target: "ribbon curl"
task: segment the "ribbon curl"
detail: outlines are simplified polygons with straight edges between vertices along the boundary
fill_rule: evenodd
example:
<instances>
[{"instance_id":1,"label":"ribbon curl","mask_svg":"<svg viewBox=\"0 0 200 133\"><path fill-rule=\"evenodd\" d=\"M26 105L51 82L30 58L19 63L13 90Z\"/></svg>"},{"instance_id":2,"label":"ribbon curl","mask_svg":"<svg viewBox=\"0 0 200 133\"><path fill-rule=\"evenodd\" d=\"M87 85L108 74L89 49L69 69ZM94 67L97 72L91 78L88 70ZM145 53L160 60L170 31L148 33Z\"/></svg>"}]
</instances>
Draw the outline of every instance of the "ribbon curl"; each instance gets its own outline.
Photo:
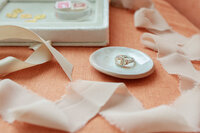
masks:
<instances>
[{"instance_id":1,"label":"ribbon curl","mask_svg":"<svg viewBox=\"0 0 200 133\"><path fill-rule=\"evenodd\" d=\"M122 131L129 132L134 132L138 133L145 132L179 131L190 132L195 132L200 131L199 125L200 119L196 116L200 116L200 88L195 88L183 93L172 105L163 105L149 109L145 109L140 101L129 92L126 86L122 83L112 83L88 81L77 81L70 83L67 89L67 94L63 96L60 100L53 102L39 96L10 80L7 79L0 81L0 113L5 121L11 123L16 120L32 124L66 131L75 132L81 128L91 119L98 114L102 115L107 121L116 126ZM184 109L186 105L188 109Z\"/></svg>"},{"instance_id":2,"label":"ribbon curl","mask_svg":"<svg viewBox=\"0 0 200 133\"><path fill-rule=\"evenodd\" d=\"M40 43L41 45L36 48L34 52L24 61L18 59L10 56L0 60L0 75L3 76L4 76L10 73L24 69L35 66L41 64L42 64L51 60L52 56L53 55L66 74L69 78L71 80L72 80L71 76L73 67L73 65L68 62L56 49L51 46L51 43L52 42L43 40L40 36L29 30L21 27L13 26L0 26L0 41L8 40L10 39L29 40Z\"/></svg>"}]
</instances>

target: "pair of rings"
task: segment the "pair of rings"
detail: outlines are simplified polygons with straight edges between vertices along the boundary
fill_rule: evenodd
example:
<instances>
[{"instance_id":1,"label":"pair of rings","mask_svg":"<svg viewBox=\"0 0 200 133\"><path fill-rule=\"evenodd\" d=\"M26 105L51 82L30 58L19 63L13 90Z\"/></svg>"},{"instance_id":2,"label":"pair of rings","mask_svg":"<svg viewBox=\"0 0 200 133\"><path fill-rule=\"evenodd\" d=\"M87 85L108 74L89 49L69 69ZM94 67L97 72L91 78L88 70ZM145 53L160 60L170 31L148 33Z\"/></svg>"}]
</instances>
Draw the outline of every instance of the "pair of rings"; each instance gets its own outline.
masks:
<instances>
[{"instance_id":1,"label":"pair of rings","mask_svg":"<svg viewBox=\"0 0 200 133\"><path fill-rule=\"evenodd\" d=\"M115 63L116 65L121 67L124 68L129 68L134 67L136 63L134 58L126 55L119 55L115 57Z\"/></svg>"}]
</instances>

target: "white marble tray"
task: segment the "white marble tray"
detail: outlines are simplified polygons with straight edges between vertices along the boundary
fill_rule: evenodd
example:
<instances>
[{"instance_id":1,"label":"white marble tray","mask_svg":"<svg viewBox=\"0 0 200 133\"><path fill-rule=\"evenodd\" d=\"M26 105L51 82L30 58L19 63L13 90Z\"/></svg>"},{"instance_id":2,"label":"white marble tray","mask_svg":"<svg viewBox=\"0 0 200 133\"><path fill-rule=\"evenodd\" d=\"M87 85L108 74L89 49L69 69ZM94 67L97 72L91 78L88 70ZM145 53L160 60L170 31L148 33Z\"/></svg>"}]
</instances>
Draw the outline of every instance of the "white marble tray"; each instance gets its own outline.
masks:
<instances>
[{"instance_id":1,"label":"white marble tray","mask_svg":"<svg viewBox=\"0 0 200 133\"><path fill-rule=\"evenodd\" d=\"M46 40L50 40L57 46L105 46L109 42L108 38L109 34L108 26L109 28L109 5L108 0L97 0L93 3L90 3L93 11L91 16L85 20L77 21L67 20L63 20L56 18L55 14L54 5L55 0L1 0L0 5L0 25L15 25L27 28L35 32L39 35ZM35 23L29 23L19 18L13 19L7 18L6 15L7 13L12 12L12 9L20 8L24 10L24 12L29 13L33 15L42 14L46 14L46 19L40 20ZM9 40L8 43L0 43L1 46L6 46L10 45L19 46L24 46L31 44L26 42L20 43L16 43L20 40Z\"/></svg>"}]
</instances>

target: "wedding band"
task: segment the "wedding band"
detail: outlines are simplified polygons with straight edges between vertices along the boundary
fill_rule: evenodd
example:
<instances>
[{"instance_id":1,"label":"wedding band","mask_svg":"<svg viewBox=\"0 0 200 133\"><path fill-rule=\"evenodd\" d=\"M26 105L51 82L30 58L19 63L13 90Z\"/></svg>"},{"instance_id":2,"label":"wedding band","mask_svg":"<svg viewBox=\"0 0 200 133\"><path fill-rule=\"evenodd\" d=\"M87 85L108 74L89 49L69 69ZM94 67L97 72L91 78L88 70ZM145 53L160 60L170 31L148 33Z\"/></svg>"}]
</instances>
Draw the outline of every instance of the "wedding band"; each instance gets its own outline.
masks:
<instances>
[{"instance_id":1,"label":"wedding band","mask_svg":"<svg viewBox=\"0 0 200 133\"><path fill-rule=\"evenodd\" d=\"M119 55L115 57L115 64L118 66L125 68L130 68L135 66L135 59L132 57L125 55Z\"/></svg>"}]
</instances>

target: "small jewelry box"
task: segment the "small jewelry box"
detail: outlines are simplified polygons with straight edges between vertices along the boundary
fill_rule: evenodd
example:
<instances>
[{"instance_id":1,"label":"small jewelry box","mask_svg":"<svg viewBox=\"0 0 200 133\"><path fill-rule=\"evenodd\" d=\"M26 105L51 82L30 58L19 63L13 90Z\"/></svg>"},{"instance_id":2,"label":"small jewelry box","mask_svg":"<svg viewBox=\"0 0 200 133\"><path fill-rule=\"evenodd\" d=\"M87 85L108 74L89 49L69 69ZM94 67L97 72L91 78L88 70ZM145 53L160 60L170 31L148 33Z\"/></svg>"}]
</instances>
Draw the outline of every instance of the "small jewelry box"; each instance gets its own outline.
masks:
<instances>
[{"instance_id":1,"label":"small jewelry box","mask_svg":"<svg viewBox=\"0 0 200 133\"><path fill-rule=\"evenodd\" d=\"M109 42L109 0L65 0L61 1L49 0L1 0L0 5L0 25L14 25L23 27L31 30L40 35L43 39L52 41L54 46L106 46ZM0 46L28 46L31 42L19 40L15 39L16 40L7 40L2 43L1 41ZM71 3L66 2L72 2L73 7L70 11Z\"/></svg>"}]
</instances>

